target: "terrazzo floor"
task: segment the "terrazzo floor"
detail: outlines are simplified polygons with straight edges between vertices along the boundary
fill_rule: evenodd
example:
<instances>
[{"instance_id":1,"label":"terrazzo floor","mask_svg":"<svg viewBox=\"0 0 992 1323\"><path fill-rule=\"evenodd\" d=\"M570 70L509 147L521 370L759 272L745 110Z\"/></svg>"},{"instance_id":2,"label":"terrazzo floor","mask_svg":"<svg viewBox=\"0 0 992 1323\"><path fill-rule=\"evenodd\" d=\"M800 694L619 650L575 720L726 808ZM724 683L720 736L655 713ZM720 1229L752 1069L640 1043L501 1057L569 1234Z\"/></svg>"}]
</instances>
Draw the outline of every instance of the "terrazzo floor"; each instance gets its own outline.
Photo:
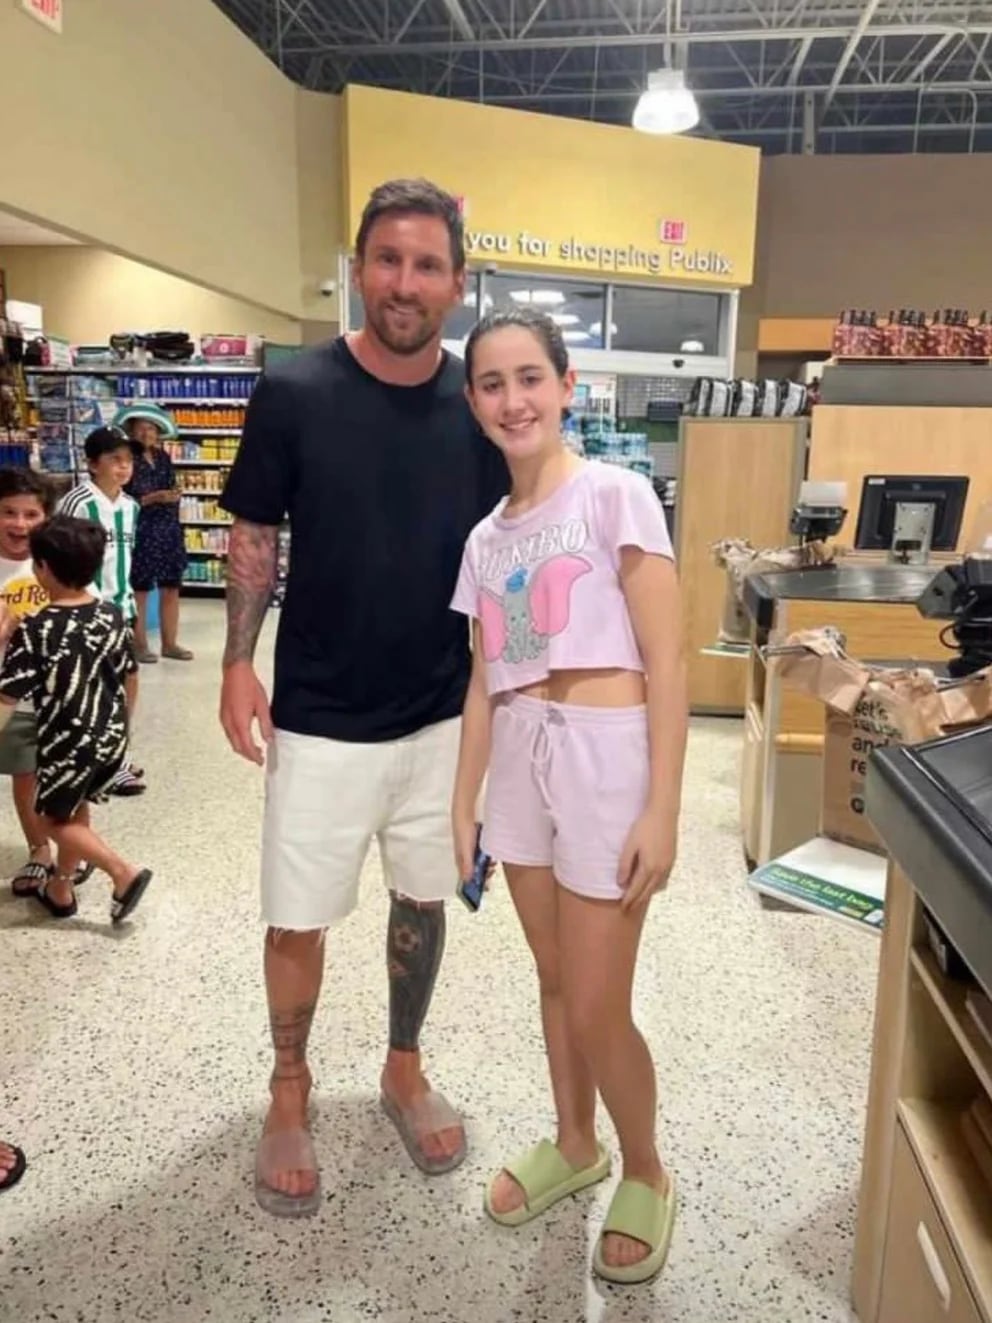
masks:
<instances>
[{"instance_id":1,"label":"terrazzo floor","mask_svg":"<svg viewBox=\"0 0 992 1323\"><path fill-rule=\"evenodd\" d=\"M737 823L738 724L698 721L692 731L680 862L669 893L653 908L638 977L639 1016L660 1067L665 1149L681 1180L682 1209L668 1270L652 1287L623 1290L594 1283L587 1263L610 1190L602 1187L517 1233L488 1225L480 1208L481 1183L506 1155L547 1130L550 1121L533 978L506 892L498 884L479 917L451 907L448 951L425 1042L435 1080L466 1112L472 1153L462 1170L431 1181L414 1170L375 1103L385 1025L386 989L382 953L386 907L376 858L368 861L362 909L328 942L328 975L311 1051L318 1091L315 1129L327 1192L321 1216L305 1224L274 1223L255 1207L251 1175L269 1065L255 892L262 775L228 753L215 718L223 612L216 602L186 605L186 637L198 660L143 669L136 753L148 769L148 795L100 810L99 822L122 850L154 867L157 879L130 927L110 929L107 885L96 877L82 890L79 919L59 926L4 891L0 903L0 1134L24 1145L31 1167L18 1189L0 1196L0 1319L95 1323L181 1320L417 1323L772 1323L850 1323L847 1297L877 949L875 938L823 919L764 909L746 887ZM0 828L0 862L7 875L20 859L11 809Z\"/></svg>"}]
</instances>

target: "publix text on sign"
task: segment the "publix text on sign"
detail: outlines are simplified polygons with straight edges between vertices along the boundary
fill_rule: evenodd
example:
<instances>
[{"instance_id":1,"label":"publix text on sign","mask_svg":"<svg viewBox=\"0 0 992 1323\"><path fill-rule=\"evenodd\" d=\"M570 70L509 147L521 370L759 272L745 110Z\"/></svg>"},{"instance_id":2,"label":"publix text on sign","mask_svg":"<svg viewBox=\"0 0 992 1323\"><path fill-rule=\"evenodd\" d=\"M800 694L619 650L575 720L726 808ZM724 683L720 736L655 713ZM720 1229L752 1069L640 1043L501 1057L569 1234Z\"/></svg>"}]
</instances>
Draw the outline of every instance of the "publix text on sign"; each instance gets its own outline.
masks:
<instances>
[{"instance_id":1,"label":"publix text on sign","mask_svg":"<svg viewBox=\"0 0 992 1323\"><path fill-rule=\"evenodd\" d=\"M656 275L664 271L676 275L690 273L723 276L732 274L732 261L723 254L715 251L676 246L660 251L639 248L633 245L612 246L584 242L574 237L558 241L545 239L523 230L515 234L470 230L466 231L466 247L470 256L503 255L519 255L550 262L589 264L600 269L627 272L641 271Z\"/></svg>"}]
</instances>

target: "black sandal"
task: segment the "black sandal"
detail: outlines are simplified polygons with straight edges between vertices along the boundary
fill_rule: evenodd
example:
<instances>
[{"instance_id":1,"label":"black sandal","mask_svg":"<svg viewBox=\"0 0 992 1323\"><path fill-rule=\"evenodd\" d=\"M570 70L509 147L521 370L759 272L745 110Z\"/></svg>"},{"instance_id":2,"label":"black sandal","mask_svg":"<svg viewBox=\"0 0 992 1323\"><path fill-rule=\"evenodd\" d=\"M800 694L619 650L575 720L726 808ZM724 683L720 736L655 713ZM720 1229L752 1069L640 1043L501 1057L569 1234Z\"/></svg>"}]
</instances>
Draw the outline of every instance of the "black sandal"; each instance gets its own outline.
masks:
<instances>
[{"instance_id":1,"label":"black sandal","mask_svg":"<svg viewBox=\"0 0 992 1323\"><path fill-rule=\"evenodd\" d=\"M47 882L31 894L46 910L51 917L57 919L65 919L75 916L78 910L78 905L75 895L69 905L60 905L49 897L47 893Z\"/></svg>"},{"instance_id":2,"label":"black sandal","mask_svg":"<svg viewBox=\"0 0 992 1323\"><path fill-rule=\"evenodd\" d=\"M29 898L37 893L54 873L54 867L29 858L18 870L11 879L11 886L12 894L18 898Z\"/></svg>"},{"instance_id":3,"label":"black sandal","mask_svg":"<svg viewBox=\"0 0 992 1323\"><path fill-rule=\"evenodd\" d=\"M25 1155L22 1150L15 1145L5 1142L5 1146L14 1152L15 1160L14 1166L4 1176L0 1177L0 1193L12 1189L20 1180L24 1174L27 1166Z\"/></svg>"},{"instance_id":4,"label":"black sandal","mask_svg":"<svg viewBox=\"0 0 992 1323\"><path fill-rule=\"evenodd\" d=\"M125 891L121 896L113 895L111 905L111 916L113 924L117 925L124 921L136 908L153 877L152 871L144 868L134 877Z\"/></svg>"}]
</instances>

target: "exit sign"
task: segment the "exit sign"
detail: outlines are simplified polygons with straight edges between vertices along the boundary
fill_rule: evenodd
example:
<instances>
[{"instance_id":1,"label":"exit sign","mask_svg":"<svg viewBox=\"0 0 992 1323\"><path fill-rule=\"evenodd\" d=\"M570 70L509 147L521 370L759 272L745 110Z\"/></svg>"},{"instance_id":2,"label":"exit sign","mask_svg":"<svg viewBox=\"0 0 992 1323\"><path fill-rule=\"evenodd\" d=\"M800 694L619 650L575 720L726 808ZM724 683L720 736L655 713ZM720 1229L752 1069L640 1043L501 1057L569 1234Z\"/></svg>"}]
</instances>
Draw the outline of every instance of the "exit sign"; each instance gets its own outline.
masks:
<instances>
[{"instance_id":1,"label":"exit sign","mask_svg":"<svg viewBox=\"0 0 992 1323\"><path fill-rule=\"evenodd\" d=\"M658 222L658 236L661 243L680 244L685 243L687 227L684 220L668 218Z\"/></svg>"},{"instance_id":2,"label":"exit sign","mask_svg":"<svg viewBox=\"0 0 992 1323\"><path fill-rule=\"evenodd\" d=\"M54 32L61 34L63 23L64 0L21 0L21 7L29 14Z\"/></svg>"}]
</instances>

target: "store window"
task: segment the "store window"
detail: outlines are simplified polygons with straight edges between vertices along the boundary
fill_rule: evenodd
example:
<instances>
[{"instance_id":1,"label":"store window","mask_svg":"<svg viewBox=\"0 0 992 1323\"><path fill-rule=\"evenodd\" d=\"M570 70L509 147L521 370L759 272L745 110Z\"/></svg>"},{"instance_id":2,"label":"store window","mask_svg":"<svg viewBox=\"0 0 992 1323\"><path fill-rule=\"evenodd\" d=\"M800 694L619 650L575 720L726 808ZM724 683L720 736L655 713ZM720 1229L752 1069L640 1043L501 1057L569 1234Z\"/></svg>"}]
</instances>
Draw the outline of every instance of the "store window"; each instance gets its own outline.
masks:
<instances>
[{"instance_id":1,"label":"store window","mask_svg":"<svg viewBox=\"0 0 992 1323\"><path fill-rule=\"evenodd\" d=\"M718 355L720 351L721 299L720 294L615 285L612 292L612 349L690 355Z\"/></svg>"},{"instance_id":2,"label":"store window","mask_svg":"<svg viewBox=\"0 0 992 1323\"><path fill-rule=\"evenodd\" d=\"M484 311L531 306L547 313L559 326L567 345L578 348L603 348L606 299L606 286L559 279L537 279L531 276L485 275L482 296Z\"/></svg>"}]
</instances>

